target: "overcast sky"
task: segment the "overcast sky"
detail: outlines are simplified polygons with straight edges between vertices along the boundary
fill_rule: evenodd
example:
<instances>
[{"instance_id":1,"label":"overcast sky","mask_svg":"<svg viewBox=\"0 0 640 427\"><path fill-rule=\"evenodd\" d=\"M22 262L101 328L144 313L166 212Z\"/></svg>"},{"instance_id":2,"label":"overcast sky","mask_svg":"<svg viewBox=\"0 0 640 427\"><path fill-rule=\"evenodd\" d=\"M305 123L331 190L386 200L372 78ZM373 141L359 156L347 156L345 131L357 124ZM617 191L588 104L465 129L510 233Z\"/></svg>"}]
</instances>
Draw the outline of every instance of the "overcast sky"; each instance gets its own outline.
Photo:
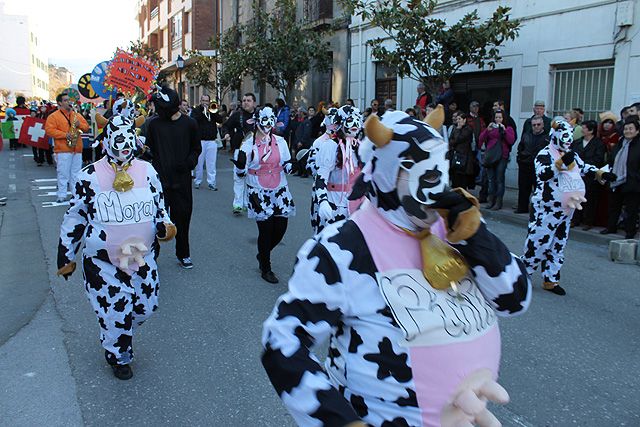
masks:
<instances>
[{"instance_id":1,"label":"overcast sky","mask_svg":"<svg viewBox=\"0 0 640 427\"><path fill-rule=\"evenodd\" d=\"M49 63L65 67L74 73L75 83L81 75L92 71L93 67L98 63L112 58L117 47L128 47L129 41L138 39L138 26L136 18L137 0L0 0L5 6L5 14L28 16L31 29L38 37L40 44L49 60Z\"/></svg>"}]
</instances>

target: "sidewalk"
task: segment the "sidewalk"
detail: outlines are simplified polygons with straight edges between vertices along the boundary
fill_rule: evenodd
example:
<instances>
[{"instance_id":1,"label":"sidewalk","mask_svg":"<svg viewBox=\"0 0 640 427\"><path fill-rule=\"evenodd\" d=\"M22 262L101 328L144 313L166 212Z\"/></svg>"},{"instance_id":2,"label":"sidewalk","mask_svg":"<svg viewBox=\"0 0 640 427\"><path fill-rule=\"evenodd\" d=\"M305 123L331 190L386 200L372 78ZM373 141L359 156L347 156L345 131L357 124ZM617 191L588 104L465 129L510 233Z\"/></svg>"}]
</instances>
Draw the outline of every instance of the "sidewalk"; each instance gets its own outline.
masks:
<instances>
[{"instance_id":1,"label":"sidewalk","mask_svg":"<svg viewBox=\"0 0 640 427\"><path fill-rule=\"evenodd\" d=\"M482 213L485 218L500 222L512 224L521 227L526 230L528 224L529 214L514 214L513 208L517 203L517 199L518 193L517 189L507 187L503 200L503 209L496 211L488 210L483 208ZM593 244L602 245L608 247L610 241L615 240L624 239L624 233L621 231L617 234L600 235L599 233L604 227L595 227L588 231L581 230L581 227L572 227L570 230L570 235L569 239ZM477 198L478 187L472 192Z\"/></svg>"}]
</instances>

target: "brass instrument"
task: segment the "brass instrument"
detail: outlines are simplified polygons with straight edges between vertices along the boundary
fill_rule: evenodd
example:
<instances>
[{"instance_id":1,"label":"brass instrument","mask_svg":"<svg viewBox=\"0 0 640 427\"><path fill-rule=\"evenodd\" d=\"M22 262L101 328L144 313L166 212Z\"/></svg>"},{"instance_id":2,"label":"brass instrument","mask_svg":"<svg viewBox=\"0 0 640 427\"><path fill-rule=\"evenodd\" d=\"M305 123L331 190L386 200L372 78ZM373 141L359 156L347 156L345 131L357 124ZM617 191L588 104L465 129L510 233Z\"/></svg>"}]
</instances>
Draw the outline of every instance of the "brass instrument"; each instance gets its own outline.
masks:
<instances>
[{"instance_id":1,"label":"brass instrument","mask_svg":"<svg viewBox=\"0 0 640 427\"><path fill-rule=\"evenodd\" d=\"M74 148L77 142L78 138L82 132L78 127L78 122L74 115L74 111L70 111L70 127L66 137L68 148Z\"/></svg>"},{"instance_id":2,"label":"brass instrument","mask_svg":"<svg viewBox=\"0 0 640 427\"><path fill-rule=\"evenodd\" d=\"M210 112L208 113L214 114L218 112L218 107L216 103L214 102L212 102L208 110Z\"/></svg>"}]
</instances>

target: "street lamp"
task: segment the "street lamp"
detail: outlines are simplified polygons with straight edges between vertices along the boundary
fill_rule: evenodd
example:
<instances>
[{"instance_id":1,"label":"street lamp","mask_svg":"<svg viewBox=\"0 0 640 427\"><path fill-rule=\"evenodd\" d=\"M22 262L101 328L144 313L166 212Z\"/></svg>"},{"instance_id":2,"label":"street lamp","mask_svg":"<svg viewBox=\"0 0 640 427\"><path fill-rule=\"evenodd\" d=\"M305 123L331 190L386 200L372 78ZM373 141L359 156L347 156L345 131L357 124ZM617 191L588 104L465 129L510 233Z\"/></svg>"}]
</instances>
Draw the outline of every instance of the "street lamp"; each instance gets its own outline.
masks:
<instances>
[{"instance_id":1,"label":"street lamp","mask_svg":"<svg viewBox=\"0 0 640 427\"><path fill-rule=\"evenodd\" d=\"M183 69L185 64L184 60L181 55L179 55L176 60L176 65L179 70Z\"/></svg>"},{"instance_id":2,"label":"street lamp","mask_svg":"<svg viewBox=\"0 0 640 427\"><path fill-rule=\"evenodd\" d=\"M178 90L180 98L182 99L184 94L183 95L182 91L181 70L184 68L185 62L181 55L178 55L178 56L176 60L176 65L178 72Z\"/></svg>"}]
</instances>

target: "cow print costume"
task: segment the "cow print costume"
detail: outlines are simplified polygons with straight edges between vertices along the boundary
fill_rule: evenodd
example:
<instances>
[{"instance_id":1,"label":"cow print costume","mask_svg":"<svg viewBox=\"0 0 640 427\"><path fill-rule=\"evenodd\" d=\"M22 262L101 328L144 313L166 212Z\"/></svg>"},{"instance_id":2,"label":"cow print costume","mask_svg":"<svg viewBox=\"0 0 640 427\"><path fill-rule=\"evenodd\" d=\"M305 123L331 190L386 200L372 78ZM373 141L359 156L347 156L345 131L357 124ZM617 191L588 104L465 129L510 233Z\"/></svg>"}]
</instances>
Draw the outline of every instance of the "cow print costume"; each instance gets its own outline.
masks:
<instances>
[{"instance_id":1,"label":"cow print costume","mask_svg":"<svg viewBox=\"0 0 640 427\"><path fill-rule=\"evenodd\" d=\"M570 198L574 196L581 198L584 194L584 186L581 176L586 176L595 179L597 170L595 166L586 163L574 152L569 150L573 139L573 127L564 120L556 120L550 132L550 144L541 150L535 159L536 187L531 199L532 208L528 226L528 233L522 258L529 275L533 274L534 270L541 266L544 288L560 295L565 295L564 291L558 284L560 277L560 270L564 262L564 249L568 238L571 220L574 210Z\"/></svg>"},{"instance_id":2,"label":"cow print costume","mask_svg":"<svg viewBox=\"0 0 640 427\"><path fill-rule=\"evenodd\" d=\"M165 209L162 188L157 173L149 163L133 158L133 153L136 146L136 138L133 121L122 116L113 116L106 125L104 132L104 142L107 156L81 170L70 206L62 221L58 251L58 273L67 279L74 271L76 254L84 238L84 246L82 260L85 289L89 300L97 316L100 329L100 340L104 348L107 362L114 367L114 373L118 376L117 366L127 366L133 359L132 339L135 329L145 321L158 307L158 289L159 279L156 261L159 249L158 238L165 240L175 235L175 228L171 222ZM119 178L125 177L125 190L117 184Z\"/></svg>"},{"instance_id":3,"label":"cow print costume","mask_svg":"<svg viewBox=\"0 0 640 427\"><path fill-rule=\"evenodd\" d=\"M332 223L348 218L349 214L357 209L361 201L349 201L351 190L356 179L360 174L362 164L358 155L359 137L362 126L362 117L358 109L350 106L344 106L338 109L333 108L328 112L326 125L332 132L324 135L317 140L312 148L311 161L312 174L314 178L314 184L312 190L311 213L311 223L317 235L327 224Z\"/></svg>"},{"instance_id":4,"label":"cow print costume","mask_svg":"<svg viewBox=\"0 0 640 427\"><path fill-rule=\"evenodd\" d=\"M279 396L298 424L304 426L342 426L361 420L372 426L439 426L442 409L451 400L455 390L467 374L480 368L488 368L496 378L500 359L500 334L496 317L516 315L526 310L530 299L530 284L523 265L483 223L465 240L449 244L461 253L469 267L469 273L457 284L457 289L437 290L428 283L423 274L420 241L410 232L419 232L406 211L414 208L399 193L400 168L416 169L421 176L419 189L411 193L415 196L428 188L441 192L446 183L445 143L433 128L401 112L388 112L383 117L382 124L392 131L392 138L386 146L375 148L363 171L368 194L361 208L348 219L330 225L300 248L288 292L279 298L263 329L263 364ZM311 349L328 339L328 355L323 368ZM429 231L444 239L444 223L433 210L434 220ZM371 144L368 134L362 144Z\"/></svg>"}]
</instances>

